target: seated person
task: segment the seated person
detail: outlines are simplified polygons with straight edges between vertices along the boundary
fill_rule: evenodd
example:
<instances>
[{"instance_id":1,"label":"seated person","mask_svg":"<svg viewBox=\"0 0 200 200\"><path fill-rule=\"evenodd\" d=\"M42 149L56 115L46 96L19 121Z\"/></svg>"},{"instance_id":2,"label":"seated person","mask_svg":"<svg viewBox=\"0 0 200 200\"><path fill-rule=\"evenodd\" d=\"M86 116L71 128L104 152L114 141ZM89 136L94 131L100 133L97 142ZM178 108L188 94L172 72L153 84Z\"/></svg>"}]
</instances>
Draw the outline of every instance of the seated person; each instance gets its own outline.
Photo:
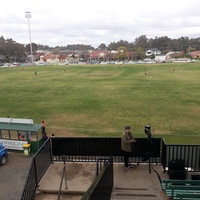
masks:
<instances>
[{"instance_id":1,"label":"seated person","mask_svg":"<svg viewBox=\"0 0 200 200\"><path fill-rule=\"evenodd\" d=\"M21 133L19 133L18 138L20 140L24 140L25 138L23 134Z\"/></svg>"}]
</instances>

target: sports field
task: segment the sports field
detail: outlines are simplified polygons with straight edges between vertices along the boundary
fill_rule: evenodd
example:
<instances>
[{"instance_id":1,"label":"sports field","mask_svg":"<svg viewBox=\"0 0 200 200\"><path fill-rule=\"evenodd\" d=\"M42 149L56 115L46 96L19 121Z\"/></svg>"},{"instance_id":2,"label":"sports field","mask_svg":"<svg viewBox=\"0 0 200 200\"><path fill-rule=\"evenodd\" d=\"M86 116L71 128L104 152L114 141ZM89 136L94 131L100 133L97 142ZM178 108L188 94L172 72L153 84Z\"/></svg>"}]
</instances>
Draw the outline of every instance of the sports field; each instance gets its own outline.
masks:
<instances>
[{"instance_id":1,"label":"sports field","mask_svg":"<svg viewBox=\"0 0 200 200\"><path fill-rule=\"evenodd\" d=\"M125 125L130 125L133 127L132 131L136 137L147 137L144 133L144 125L148 124L152 126L152 135L155 137L164 137L167 143L185 143L200 144L200 63L171 63L167 64L144 64L122 65L88 65L48 66L18 67L0 68L0 117L21 118L32 118L35 124L45 120L47 133L49 136L53 133L57 136L120 136ZM145 68L147 72L147 76L145 76Z\"/></svg>"}]
</instances>

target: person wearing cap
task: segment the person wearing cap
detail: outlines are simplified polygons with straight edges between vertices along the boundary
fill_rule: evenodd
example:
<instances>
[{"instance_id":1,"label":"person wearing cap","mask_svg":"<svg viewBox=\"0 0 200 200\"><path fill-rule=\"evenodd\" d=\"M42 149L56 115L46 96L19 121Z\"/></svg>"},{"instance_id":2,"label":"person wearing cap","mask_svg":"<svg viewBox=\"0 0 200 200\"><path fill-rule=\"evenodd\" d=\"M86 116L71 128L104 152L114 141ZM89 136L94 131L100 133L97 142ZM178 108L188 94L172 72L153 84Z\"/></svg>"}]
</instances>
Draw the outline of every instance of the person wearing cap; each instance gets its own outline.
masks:
<instances>
[{"instance_id":1,"label":"person wearing cap","mask_svg":"<svg viewBox=\"0 0 200 200\"><path fill-rule=\"evenodd\" d=\"M129 164L129 157L133 156L132 155L133 146L132 144L137 141L134 138L132 133L131 132L131 126L125 126L125 130L122 135L121 140L121 148L123 152L124 158L124 163L125 167L129 170L132 170L132 165Z\"/></svg>"}]
</instances>

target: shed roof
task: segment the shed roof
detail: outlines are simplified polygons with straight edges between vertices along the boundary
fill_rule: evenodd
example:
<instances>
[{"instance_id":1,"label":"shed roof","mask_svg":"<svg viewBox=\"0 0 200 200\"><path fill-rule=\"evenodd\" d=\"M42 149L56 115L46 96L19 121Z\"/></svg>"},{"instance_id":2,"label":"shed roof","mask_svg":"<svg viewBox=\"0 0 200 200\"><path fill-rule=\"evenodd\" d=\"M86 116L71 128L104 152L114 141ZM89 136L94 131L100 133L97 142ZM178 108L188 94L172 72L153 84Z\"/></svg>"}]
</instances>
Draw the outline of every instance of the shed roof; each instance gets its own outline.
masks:
<instances>
[{"instance_id":1,"label":"shed roof","mask_svg":"<svg viewBox=\"0 0 200 200\"><path fill-rule=\"evenodd\" d=\"M17 131L25 131L36 132L43 126L40 124L34 124L32 119L24 119L8 118L0 118L0 130L4 130Z\"/></svg>"}]
</instances>

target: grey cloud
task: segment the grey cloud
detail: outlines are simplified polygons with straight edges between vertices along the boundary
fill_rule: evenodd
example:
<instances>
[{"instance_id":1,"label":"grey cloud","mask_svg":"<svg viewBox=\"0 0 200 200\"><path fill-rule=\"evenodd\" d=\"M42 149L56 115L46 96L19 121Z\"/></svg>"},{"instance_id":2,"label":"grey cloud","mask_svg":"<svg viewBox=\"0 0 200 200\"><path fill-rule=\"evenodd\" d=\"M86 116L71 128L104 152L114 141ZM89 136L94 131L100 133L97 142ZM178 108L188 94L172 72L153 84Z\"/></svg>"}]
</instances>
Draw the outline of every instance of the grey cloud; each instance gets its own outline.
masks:
<instances>
[{"instance_id":1,"label":"grey cloud","mask_svg":"<svg viewBox=\"0 0 200 200\"><path fill-rule=\"evenodd\" d=\"M32 16L30 20L31 30L32 42L54 46L81 43L95 45L96 48L101 43L109 44L110 42L117 41L121 39L131 42L141 35L146 35L148 38L158 36L166 36L176 38L183 36L194 37L199 37L200 27L199 23L200 19L199 9L197 0L192 0L183 4L178 5L178 3L169 0L166 4L166 6L161 6L160 1L152 1L155 3L146 3L153 6L149 9L144 6L141 10L141 3L130 1L122 6L120 12L118 7L115 8L115 4L108 8L106 3L99 10L99 6L90 8L87 3L80 2L81 4L86 6L76 12L75 2L71 5L73 9L62 4L53 7L45 2L36 5L31 1L31 12ZM12 38L16 41L23 43L29 43L28 27L27 20L25 17L25 11L21 7L21 11L6 13L4 15L0 12L0 22L1 34L6 38ZM92 5L95 4L91 0ZM134 6L138 3L138 7Z\"/></svg>"}]
</instances>

